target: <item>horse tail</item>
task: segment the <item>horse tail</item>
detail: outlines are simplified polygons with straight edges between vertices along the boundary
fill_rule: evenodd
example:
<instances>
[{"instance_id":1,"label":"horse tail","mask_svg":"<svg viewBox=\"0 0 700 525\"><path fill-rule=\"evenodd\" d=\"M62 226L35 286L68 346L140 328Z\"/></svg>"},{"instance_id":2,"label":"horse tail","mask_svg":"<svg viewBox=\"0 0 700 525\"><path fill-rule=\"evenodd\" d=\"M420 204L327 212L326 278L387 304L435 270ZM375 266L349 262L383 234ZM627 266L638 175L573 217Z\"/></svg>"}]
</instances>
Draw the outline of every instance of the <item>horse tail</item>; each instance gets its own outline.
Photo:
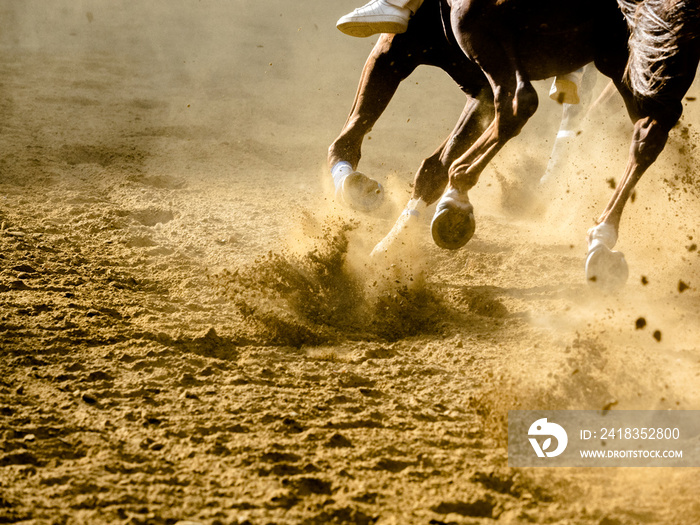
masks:
<instances>
[{"instance_id":1,"label":"horse tail","mask_svg":"<svg viewBox=\"0 0 700 525\"><path fill-rule=\"evenodd\" d=\"M651 97L658 95L663 87L672 77L669 68L683 46L700 36L700 6L697 0L623 0L617 0L630 28L629 55L625 77L636 96Z\"/></svg>"}]
</instances>

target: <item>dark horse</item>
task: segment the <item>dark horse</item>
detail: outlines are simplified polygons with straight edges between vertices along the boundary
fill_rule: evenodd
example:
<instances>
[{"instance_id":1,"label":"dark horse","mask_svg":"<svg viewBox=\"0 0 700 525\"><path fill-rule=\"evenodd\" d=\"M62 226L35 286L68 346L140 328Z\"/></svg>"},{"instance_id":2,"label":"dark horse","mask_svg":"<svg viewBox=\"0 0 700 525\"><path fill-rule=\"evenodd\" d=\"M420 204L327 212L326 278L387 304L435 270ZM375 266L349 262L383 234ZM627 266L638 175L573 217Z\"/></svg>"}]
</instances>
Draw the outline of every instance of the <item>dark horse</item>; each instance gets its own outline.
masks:
<instances>
[{"instance_id":1,"label":"dark horse","mask_svg":"<svg viewBox=\"0 0 700 525\"><path fill-rule=\"evenodd\" d=\"M447 181L435 176L421 184L422 171L417 172L413 200L426 204L434 202L446 182L447 186L437 205L431 228L434 241L443 248L456 249L467 243L475 230L473 209L467 195L488 163L509 139L517 135L538 107L537 95L530 81L570 72L592 61L599 71L610 78L623 98L634 127L629 159L623 178L597 223L589 232L586 269L588 281L610 287L625 282L628 271L623 255L612 250L617 240L620 220L624 206L638 180L663 149L670 130L681 116L683 97L694 79L700 57L700 6L693 0L440 0L443 10L449 5L449 25L445 33L449 43L452 35L469 63L465 68L469 75L468 91L478 108L488 87L493 95L494 112L490 123L479 137L472 141L471 134L480 129L477 119L467 117L461 137L468 137L466 151L449 164Z\"/></svg>"}]
</instances>

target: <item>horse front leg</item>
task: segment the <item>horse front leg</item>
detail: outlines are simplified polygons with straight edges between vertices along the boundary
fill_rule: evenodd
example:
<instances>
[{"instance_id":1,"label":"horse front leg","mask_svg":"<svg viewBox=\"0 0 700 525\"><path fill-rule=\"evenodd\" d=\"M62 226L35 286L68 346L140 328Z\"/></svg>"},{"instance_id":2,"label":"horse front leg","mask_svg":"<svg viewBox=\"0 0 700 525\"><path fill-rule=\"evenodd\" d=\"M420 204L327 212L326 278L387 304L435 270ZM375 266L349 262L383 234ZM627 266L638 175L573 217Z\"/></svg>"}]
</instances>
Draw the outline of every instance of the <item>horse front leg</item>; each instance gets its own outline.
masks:
<instances>
[{"instance_id":1,"label":"horse front leg","mask_svg":"<svg viewBox=\"0 0 700 525\"><path fill-rule=\"evenodd\" d=\"M537 95L533 87L525 77L516 71L514 83L516 87L510 89L508 80L496 80L487 74L494 89L495 111L494 119L485 131L467 152L454 162L450 169L449 183L438 204L431 225L432 238L439 247L447 249L458 249L465 245L472 237L476 227L473 207L468 198L468 192L478 181L480 175L491 160L510 139L518 134L526 122L535 112L538 104Z\"/></svg>"},{"instance_id":2,"label":"horse front leg","mask_svg":"<svg viewBox=\"0 0 700 525\"><path fill-rule=\"evenodd\" d=\"M671 126L647 115L636 122L628 162L622 182L616 189L603 213L599 218L596 226L588 230L588 252L586 262L586 276L589 284L606 289L616 289L625 284L629 274L627 262L621 252L613 250L618 238L620 221L624 207L637 183L648 168L656 159L665 146Z\"/></svg>"},{"instance_id":3,"label":"horse front leg","mask_svg":"<svg viewBox=\"0 0 700 525\"><path fill-rule=\"evenodd\" d=\"M329 147L328 162L334 182L336 199L352 208L362 211L370 211L379 207L383 203L384 192L380 183L357 170L361 155L361 145L366 134L370 131L389 103L399 85L418 65L417 53L410 53L412 43L405 38L396 38L396 35L382 35L369 56L363 69L351 111L340 134Z\"/></svg>"}]
</instances>

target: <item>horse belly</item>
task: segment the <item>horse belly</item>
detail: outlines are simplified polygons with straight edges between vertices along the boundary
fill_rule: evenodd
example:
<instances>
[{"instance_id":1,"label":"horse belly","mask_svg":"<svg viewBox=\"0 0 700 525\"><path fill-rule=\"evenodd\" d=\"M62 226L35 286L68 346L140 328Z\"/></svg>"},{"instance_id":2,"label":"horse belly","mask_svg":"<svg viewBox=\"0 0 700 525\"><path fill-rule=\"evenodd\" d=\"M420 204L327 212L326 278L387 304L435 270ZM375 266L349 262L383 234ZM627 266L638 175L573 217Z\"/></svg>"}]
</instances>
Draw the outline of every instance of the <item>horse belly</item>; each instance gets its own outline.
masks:
<instances>
[{"instance_id":1,"label":"horse belly","mask_svg":"<svg viewBox=\"0 0 700 525\"><path fill-rule=\"evenodd\" d=\"M595 57L595 48L582 41L572 41L570 45L563 39L552 43L545 41L531 48L527 46L519 46L518 53L521 64L531 80L540 80L574 71L593 61Z\"/></svg>"},{"instance_id":2,"label":"horse belly","mask_svg":"<svg viewBox=\"0 0 700 525\"><path fill-rule=\"evenodd\" d=\"M511 0L514 9L510 12L517 55L521 65L533 81L571 72L594 60L601 50L611 53L626 52L627 26L615 0Z\"/></svg>"}]
</instances>

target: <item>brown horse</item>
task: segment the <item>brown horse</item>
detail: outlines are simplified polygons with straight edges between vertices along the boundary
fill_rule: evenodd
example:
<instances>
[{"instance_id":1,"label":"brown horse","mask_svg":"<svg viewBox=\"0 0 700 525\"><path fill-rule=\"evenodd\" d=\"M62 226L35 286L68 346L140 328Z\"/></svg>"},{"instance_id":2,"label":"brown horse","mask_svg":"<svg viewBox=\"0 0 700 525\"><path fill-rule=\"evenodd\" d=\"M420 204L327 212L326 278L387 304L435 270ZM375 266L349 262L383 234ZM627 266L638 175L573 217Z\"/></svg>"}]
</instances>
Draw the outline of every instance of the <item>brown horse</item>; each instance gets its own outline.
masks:
<instances>
[{"instance_id":1,"label":"brown horse","mask_svg":"<svg viewBox=\"0 0 700 525\"><path fill-rule=\"evenodd\" d=\"M700 8L695 0L619 0L619 6L611 0L451 0L451 26L463 52L482 70L494 92L495 118L485 132L450 168L449 185L438 204L432 224L433 238L439 246L454 249L464 245L474 233L474 214L467 193L476 183L485 166L510 138L518 134L537 107L537 96L530 81L566 73L590 61L604 74L610 77L622 96L635 127L627 166L621 182L588 238L589 248L586 267L588 281L610 287L624 283L628 273L624 255L611 251L617 240L622 211L636 183L664 148L670 130L681 116L683 97L694 79L700 57Z\"/></svg>"},{"instance_id":2,"label":"brown horse","mask_svg":"<svg viewBox=\"0 0 700 525\"><path fill-rule=\"evenodd\" d=\"M386 108L399 85L420 65L435 66L447 72L467 96L466 105L454 129L433 154L422 162L415 176L413 196L391 233L377 246L376 253L386 249L407 226L416 222L422 208L437 201L448 183L450 166L473 144L493 118L494 108L491 88L481 70L466 57L457 43L451 29L449 5L443 0L426 0L411 20L406 34L382 34L364 66L351 111L340 134L329 147L328 161L334 181L337 199L350 207L363 211L371 211L383 203L383 188L377 181L356 170L360 161L362 141ZM584 116L578 106L565 105L561 129L569 129ZM553 164L546 174L550 178L557 167ZM555 140L555 152L558 160L562 156Z\"/></svg>"},{"instance_id":3,"label":"brown horse","mask_svg":"<svg viewBox=\"0 0 700 525\"><path fill-rule=\"evenodd\" d=\"M415 177L416 187L415 196L431 203L437 200L447 184L449 166L471 146L493 118L493 95L485 77L479 79L480 71L465 56L457 44L449 24L449 6L439 0L425 0L403 35L383 34L365 63L351 112L340 134L329 147L328 163L336 183L336 195L340 201L355 209L370 211L380 206L383 198L381 186L378 182L356 171L360 160L363 139L384 111L399 85L421 64L441 68L453 78L467 96L467 103L456 126L450 135L432 155L423 161ZM584 118L587 104L563 104L562 120L559 134L567 138ZM552 179L560 169L566 145L562 146L559 135L555 141L552 158L543 179ZM581 98L589 100L596 75L594 67L588 66L583 77Z\"/></svg>"},{"instance_id":4,"label":"brown horse","mask_svg":"<svg viewBox=\"0 0 700 525\"><path fill-rule=\"evenodd\" d=\"M622 211L637 181L663 149L670 130L680 118L683 97L693 81L700 57L698 7L694 0L618 0L552 0L439 0L441 19L446 20L444 36L434 36L447 45L452 62L462 74L460 84L469 87L465 91L476 98L468 104L455 132L436 153L442 167L449 162L448 173L449 183L437 205L431 228L434 241L443 248L456 249L467 243L475 231L474 213L467 195L485 167L509 139L517 135L538 107L537 95L530 81L569 73L590 62L611 79L622 96L635 127L628 164L623 178L595 227L589 231L586 270L588 282L610 287L626 282L628 271L624 256L612 250L617 240ZM439 170L431 172L422 167L417 174L413 198L409 203L408 213L434 202L446 183ZM493 95L494 112L489 126L474 140L474 135L482 128L474 110L487 107L483 101L487 92ZM394 227L400 231L407 219L403 215ZM467 150L452 162L450 157L461 149ZM451 147L456 139L463 139L461 147ZM452 49L455 41L465 58ZM385 42L391 42L391 37L382 37ZM381 106L389 101L378 99Z\"/></svg>"}]
</instances>

